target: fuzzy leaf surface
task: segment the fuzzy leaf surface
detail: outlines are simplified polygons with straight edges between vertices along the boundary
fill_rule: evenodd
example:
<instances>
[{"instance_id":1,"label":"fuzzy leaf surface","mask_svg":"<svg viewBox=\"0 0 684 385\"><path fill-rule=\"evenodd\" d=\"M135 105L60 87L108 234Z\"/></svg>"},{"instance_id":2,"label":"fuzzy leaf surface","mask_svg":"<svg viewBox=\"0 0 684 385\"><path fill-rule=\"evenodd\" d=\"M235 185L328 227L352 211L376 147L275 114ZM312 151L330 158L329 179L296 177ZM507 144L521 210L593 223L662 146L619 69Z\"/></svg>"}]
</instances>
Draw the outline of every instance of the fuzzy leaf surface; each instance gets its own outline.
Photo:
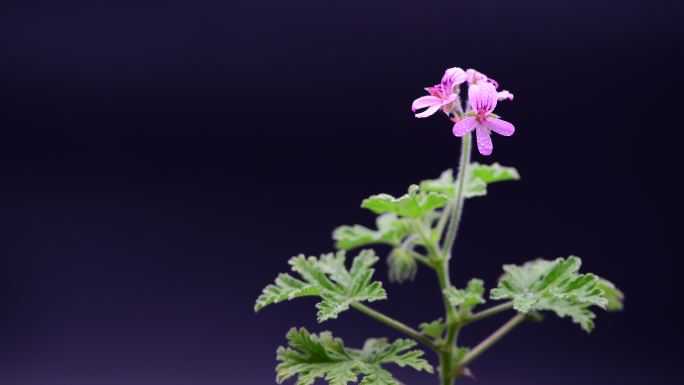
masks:
<instances>
[{"instance_id":1,"label":"fuzzy leaf surface","mask_svg":"<svg viewBox=\"0 0 684 385\"><path fill-rule=\"evenodd\" d=\"M603 290L608 301L607 307L608 311L619 311L623 309L624 294L611 282L605 279L601 278L599 280L599 287Z\"/></svg>"},{"instance_id":2,"label":"fuzzy leaf surface","mask_svg":"<svg viewBox=\"0 0 684 385\"><path fill-rule=\"evenodd\" d=\"M466 289L457 289L453 286L445 289L444 293L452 306L459 307L463 312L470 313L475 306L485 303L485 299L483 298L484 290L484 284L481 279L473 278L468 283Z\"/></svg>"},{"instance_id":3,"label":"fuzzy leaf surface","mask_svg":"<svg viewBox=\"0 0 684 385\"><path fill-rule=\"evenodd\" d=\"M318 258L301 255L292 258L289 262L293 271L301 277L295 278L287 274L282 274L277 278L275 283L267 286L256 301L255 312L270 304L304 296L317 295L323 300L316 305L318 311L317 316L319 322L336 318L342 312L348 309L352 302L370 302L387 298L381 282L371 280L374 270L372 266L377 262L378 258L372 250L363 250L353 259L351 267L347 270L345 251L334 253L325 254Z\"/></svg>"},{"instance_id":4,"label":"fuzzy leaf surface","mask_svg":"<svg viewBox=\"0 0 684 385\"><path fill-rule=\"evenodd\" d=\"M464 190L465 197L468 198L483 196L487 194L487 185L493 183L504 181L521 179L519 174L515 168L502 166L497 163L489 165L485 165L474 162L469 165ZM455 191L455 179L453 174L453 170L449 169L442 173L438 179L428 180L422 181L420 186L423 191L431 192L438 192L453 198Z\"/></svg>"},{"instance_id":5,"label":"fuzzy leaf surface","mask_svg":"<svg viewBox=\"0 0 684 385\"><path fill-rule=\"evenodd\" d=\"M279 384L290 378L297 378L296 385L312 385L315 380L320 378L325 380L332 385L346 385L350 383L356 383L361 380L360 385L397 385L401 384L382 366L388 364L395 364L403 367L407 366L432 373L434 368L422 357L424 353L420 350L409 350L417 344L413 340L400 339L390 343L385 339L368 339L362 349L347 348L341 339L333 337L330 332L323 332L317 335L309 333L304 327L299 329L293 328L287 333L288 346L279 348L277 352L278 365L276 369L277 374L276 379Z\"/></svg>"},{"instance_id":6,"label":"fuzzy leaf surface","mask_svg":"<svg viewBox=\"0 0 684 385\"><path fill-rule=\"evenodd\" d=\"M387 194L374 195L368 198L363 201L361 207L368 209L377 214L392 213L403 217L412 218L418 218L427 213L443 206L447 203L448 197L443 194L435 192L421 192L418 185L411 185L407 194L397 198Z\"/></svg>"},{"instance_id":7,"label":"fuzzy leaf surface","mask_svg":"<svg viewBox=\"0 0 684 385\"><path fill-rule=\"evenodd\" d=\"M405 221L399 218L393 213L386 213L379 216L376 221L376 225L377 229L374 230L361 225L346 226L341 226L334 230L333 234L333 238L336 242L336 248L343 250L348 250L372 244L388 244L396 247L400 245L402 241L410 232L410 227Z\"/></svg>"},{"instance_id":8,"label":"fuzzy leaf surface","mask_svg":"<svg viewBox=\"0 0 684 385\"><path fill-rule=\"evenodd\" d=\"M553 311L560 317L569 317L586 331L591 331L594 326L593 319L595 315L589 308L594 305L606 309L610 306L610 294L606 292L604 285L599 277L591 273L585 274L578 273L582 263L578 257L564 258L559 258L553 261L543 260L532 261L520 266L516 265L504 265L505 273L500 280L497 288L491 289L490 298L495 299L512 299L514 309L522 313L546 310Z\"/></svg>"},{"instance_id":9,"label":"fuzzy leaf surface","mask_svg":"<svg viewBox=\"0 0 684 385\"><path fill-rule=\"evenodd\" d=\"M442 318L429 322L423 323L422 322L419 326L420 331L424 334L435 339L440 339L445 331L446 329L446 325Z\"/></svg>"}]
</instances>

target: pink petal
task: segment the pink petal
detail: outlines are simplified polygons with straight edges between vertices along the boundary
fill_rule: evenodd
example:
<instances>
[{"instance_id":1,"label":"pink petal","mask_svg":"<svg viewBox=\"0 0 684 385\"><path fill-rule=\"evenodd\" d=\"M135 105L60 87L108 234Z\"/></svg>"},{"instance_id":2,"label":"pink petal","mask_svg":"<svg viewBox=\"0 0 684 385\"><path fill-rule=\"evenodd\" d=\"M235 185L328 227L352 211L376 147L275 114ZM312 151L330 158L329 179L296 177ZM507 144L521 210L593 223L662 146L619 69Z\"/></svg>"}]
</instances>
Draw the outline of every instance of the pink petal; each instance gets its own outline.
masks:
<instances>
[{"instance_id":1,"label":"pink petal","mask_svg":"<svg viewBox=\"0 0 684 385\"><path fill-rule=\"evenodd\" d=\"M487 80L487 76L473 69L467 69L466 72L467 81L471 84L475 84L481 81L485 81Z\"/></svg>"},{"instance_id":2,"label":"pink petal","mask_svg":"<svg viewBox=\"0 0 684 385\"><path fill-rule=\"evenodd\" d=\"M504 136L511 136L515 130L514 125L506 121L491 117L487 117L486 124L488 128L497 133Z\"/></svg>"},{"instance_id":3,"label":"pink petal","mask_svg":"<svg viewBox=\"0 0 684 385\"><path fill-rule=\"evenodd\" d=\"M466 81L466 74L464 70L459 67L454 67L446 70L442 78L441 84L450 84L452 88L454 85L458 85Z\"/></svg>"},{"instance_id":4,"label":"pink petal","mask_svg":"<svg viewBox=\"0 0 684 385\"><path fill-rule=\"evenodd\" d=\"M495 89L498 89L499 85L498 82L491 78L488 78L486 81L494 85Z\"/></svg>"},{"instance_id":5,"label":"pink petal","mask_svg":"<svg viewBox=\"0 0 684 385\"><path fill-rule=\"evenodd\" d=\"M454 94L456 93L450 95L443 101L443 105L446 105L458 99L458 94Z\"/></svg>"},{"instance_id":6,"label":"pink petal","mask_svg":"<svg viewBox=\"0 0 684 385\"><path fill-rule=\"evenodd\" d=\"M442 106L440 100L440 104L431 106L427 108L427 109L420 113L415 114L416 119L417 118L423 118L428 117L432 115L439 110Z\"/></svg>"},{"instance_id":7,"label":"pink petal","mask_svg":"<svg viewBox=\"0 0 684 385\"><path fill-rule=\"evenodd\" d=\"M468 117L454 124L452 131L454 136L461 137L467 133L473 130L477 124L477 119L474 117Z\"/></svg>"},{"instance_id":8,"label":"pink petal","mask_svg":"<svg viewBox=\"0 0 684 385\"><path fill-rule=\"evenodd\" d=\"M493 150L493 144L491 139L490 134L488 129L482 125L477 125L476 130L476 135L477 145L479 152L483 155L487 156L491 154Z\"/></svg>"},{"instance_id":9,"label":"pink petal","mask_svg":"<svg viewBox=\"0 0 684 385\"><path fill-rule=\"evenodd\" d=\"M441 106L443 101L439 97L433 96L427 95L429 96L424 96L416 99L412 104L412 111L414 112L418 109L427 107L431 107L437 105Z\"/></svg>"},{"instance_id":10,"label":"pink petal","mask_svg":"<svg viewBox=\"0 0 684 385\"><path fill-rule=\"evenodd\" d=\"M493 111L497 103L497 92L495 87L491 83L485 82L481 82L479 83L470 85L468 92L469 101L471 106L476 113L489 113Z\"/></svg>"},{"instance_id":11,"label":"pink petal","mask_svg":"<svg viewBox=\"0 0 684 385\"><path fill-rule=\"evenodd\" d=\"M501 101L506 99L511 100L512 100L514 99L514 95L508 91L507 90L503 90L503 91L498 92L497 97L498 101Z\"/></svg>"}]
</instances>

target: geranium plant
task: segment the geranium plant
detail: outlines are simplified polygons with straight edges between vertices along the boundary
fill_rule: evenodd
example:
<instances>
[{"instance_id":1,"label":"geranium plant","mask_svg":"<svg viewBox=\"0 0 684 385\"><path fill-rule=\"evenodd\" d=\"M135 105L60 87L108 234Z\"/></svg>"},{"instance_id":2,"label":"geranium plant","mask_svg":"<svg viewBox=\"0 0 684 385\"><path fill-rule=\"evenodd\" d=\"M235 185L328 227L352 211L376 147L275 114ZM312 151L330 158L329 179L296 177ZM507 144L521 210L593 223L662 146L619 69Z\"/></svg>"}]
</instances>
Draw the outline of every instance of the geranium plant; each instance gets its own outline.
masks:
<instances>
[{"instance_id":1,"label":"geranium plant","mask_svg":"<svg viewBox=\"0 0 684 385\"><path fill-rule=\"evenodd\" d=\"M256 301L255 312L271 304L306 296L317 297L317 318L319 322L336 318L344 311L354 309L405 334L409 338L392 341L385 339L368 339L361 348L350 348L326 330L315 335L303 328L292 328L287 335L287 346L277 349L277 383L295 377L297 385L310 385L320 378L332 385L355 383L363 385L397 385L401 384L384 366L391 364L408 366L420 371L437 372L441 385L451 385L459 378L472 375L468 366L518 324L529 319L540 319L543 313L554 313L560 317L567 317L587 332L594 328L594 306L609 311L622 309L623 295L611 282L594 274L580 272L581 260L573 256L551 260L537 259L518 265L505 265L497 285L489 291L488 300L501 301L481 310L486 301L484 281L473 277L463 289L453 286L448 270L466 199L487 195L487 184L519 179L518 170L495 163L487 165L471 162L471 139L474 134L478 152L488 157L493 151L491 132L508 137L514 133L514 126L493 113L498 102L513 99L513 93L498 90L498 83L480 72L455 67L446 70L439 84L425 89L430 94L414 100L412 107L416 117L424 118L441 111L453 124L452 132L462 143L457 172L445 171L436 179L429 179L410 186L406 195L396 197L386 194L373 195L363 201L361 207L378 214L376 229L358 225L338 227L333 233L337 251L317 257L295 256L289 262L292 272L280 274L273 284L268 285ZM373 309L368 303L388 298L382 283L374 278L374 266L379 258L372 249L361 249L348 264L347 251L379 244L392 246L386 258L389 265L389 280L400 283L414 279L419 264L435 271L444 307L444 317L427 321L414 328ZM461 346L457 337L469 325L496 314L510 311L513 316L474 347ZM424 356L424 351L415 348L418 343L437 354L437 370ZM461 90L467 86L467 101Z\"/></svg>"}]
</instances>

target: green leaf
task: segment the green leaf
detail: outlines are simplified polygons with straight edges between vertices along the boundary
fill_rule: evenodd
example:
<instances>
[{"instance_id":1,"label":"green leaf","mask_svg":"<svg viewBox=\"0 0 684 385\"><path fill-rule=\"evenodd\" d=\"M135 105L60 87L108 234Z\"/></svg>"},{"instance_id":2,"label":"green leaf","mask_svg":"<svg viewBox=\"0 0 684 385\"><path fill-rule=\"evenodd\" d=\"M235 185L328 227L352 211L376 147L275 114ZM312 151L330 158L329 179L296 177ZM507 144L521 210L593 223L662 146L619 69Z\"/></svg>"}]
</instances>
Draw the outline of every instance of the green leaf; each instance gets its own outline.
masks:
<instances>
[{"instance_id":1,"label":"green leaf","mask_svg":"<svg viewBox=\"0 0 684 385\"><path fill-rule=\"evenodd\" d=\"M468 353L469 353L471 349L467 347L459 347L453 351L452 356L453 361L458 365L467 354Z\"/></svg>"},{"instance_id":2,"label":"green leaf","mask_svg":"<svg viewBox=\"0 0 684 385\"><path fill-rule=\"evenodd\" d=\"M475 162L470 164L470 171L471 177L478 178L488 184L504 181L513 180L519 180L520 176L518 172L515 168L502 166L498 163L494 163L490 165L483 165Z\"/></svg>"},{"instance_id":3,"label":"green leaf","mask_svg":"<svg viewBox=\"0 0 684 385\"><path fill-rule=\"evenodd\" d=\"M566 259L560 258L553 261L541 260L532 261L521 266L511 265L504 265L505 274L500 280L497 288L492 289L490 295L491 299L513 299L513 308L522 313L539 310L547 310L554 311L560 317L570 316L575 323L580 324L584 330L589 331L594 327L592 319L596 316L589 308L593 305L606 309L610 302L601 284L600 278L593 274L580 274L581 260L572 256Z\"/></svg>"},{"instance_id":4,"label":"green leaf","mask_svg":"<svg viewBox=\"0 0 684 385\"><path fill-rule=\"evenodd\" d=\"M333 238L336 242L336 248L343 250L348 250L372 244L388 244L394 246L399 246L404 238L410 233L410 226L403 220L397 217L397 215L392 213L385 213L377 218L376 222L377 230L373 230L361 225L345 226L341 226L334 230L333 234Z\"/></svg>"},{"instance_id":5,"label":"green leaf","mask_svg":"<svg viewBox=\"0 0 684 385\"><path fill-rule=\"evenodd\" d=\"M283 273L277 277L274 284L268 285L257 299L254 309L255 313L259 311L264 307L271 304L293 299L298 297L319 295L320 291L317 287L295 278L288 274Z\"/></svg>"},{"instance_id":6,"label":"green leaf","mask_svg":"<svg viewBox=\"0 0 684 385\"><path fill-rule=\"evenodd\" d=\"M360 385L403 385L399 381L394 378L390 372L377 366L368 367L368 373L361 382Z\"/></svg>"},{"instance_id":7,"label":"green leaf","mask_svg":"<svg viewBox=\"0 0 684 385\"><path fill-rule=\"evenodd\" d=\"M279 275L274 285L268 285L257 300L255 312L268 305L307 295L317 295L323 300L316 305L318 312L318 322L336 318L342 312L348 309L352 302L374 301L383 299L387 297L380 281L371 281L374 270L372 266L377 262L378 258L372 250L363 250L353 260L351 268L348 270L345 265L346 256L344 251L322 255L319 259L302 255L290 259L289 263L292 269L302 278L298 279L286 274Z\"/></svg>"},{"instance_id":8,"label":"green leaf","mask_svg":"<svg viewBox=\"0 0 684 385\"><path fill-rule=\"evenodd\" d=\"M456 372L458 376L466 376L472 379L476 379L475 378L471 370L467 367L461 365L461 363L465 357L470 351L472 349L465 347L458 347L452 351L452 358L453 366L456 367Z\"/></svg>"},{"instance_id":9,"label":"green leaf","mask_svg":"<svg viewBox=\"0 0 684 385\"><path fill-rule=\"evenodd\" d=\"M546 310L555 312L558 317L570 317L573 322L579 324L581 328L587 332L591 332L595 325L593 320L596 316L594 312L589 309L591 305L587 303L582 303L575 301L560 300L553 298L544 298L536 305L535 310Z\"/></svg>"},{"instance_id":10,"label":"green leaf","mask_svg":"<svg viewBox=\"0 0 684 385\"><path fill-rule=\"evenodd\" d=\"M418 268L416 259L407 251L401 248L395 248L390 254L387 260L389 268L388 272L390 281L395 282L402 283L408 280L413 280L417 272L417 268Z\"/></svg>"},{"instance_id":11,"label":"green leaf","mask_svg":"<svg viewBox=\"0 0 684 385\"><path fill-rule=\"evenodd\" d=\"M417 345L415 341L408 339L398 339L390 344L384 337L379 339L368 339L365 343L361 353L364 362L378 365L383 364L392 363L402 367L408 366L419 371L423 370L431 373L434 368L423 358L424 352L420 350L408 350Z\"/></svg>"},{"instance_id":12,"label":"green leaf","mask_svg":"<svg viewBox=\"0 0 684 385\"><path fill-rule=\"evenodd\" d=\"M455 180L452 169L448 169L441 173L439 178L430 180L424 180L420 182L420 186L421 190L428 192L435 192L443 194L452 197L454 194L454 187Z\"/></svg>"},{"instance_id":13,"label":"green leaf","mask_svg":"<svg viewBox=\"0 0 684 385\"><path fill-rule=\"evenodd\" d=\"M605 279L601 278L599 280L599 287L603 290L606 297L608 299L608 303L607 307L608 311L619 311L623 309L624 294L611 282Z\"/></svg>"},{"instance_id":14,"label":"green leaf","mask_svg":"<svg viewBox=\"0 0 684 385\"><path fill-rule=\"evenodd\" d=\"M457 289L453 286L445 289L444 293L452 306L459 307L462 312L469 313L477 305L485 303L483 296L484 290L484 284L481 279L473 278L468 283L466 289Z\"/></svg>"},{"instance_id":15,"label":"green leaf","mask_svg":"<svg viewBox=\"0 0 684 385\"><path fill-rule=\"evenodd\" d=\"M431 337L435 339L440 339L446 329L446 326L442 318L441 318L428 323L420 323L419 328L424 335Z\"/></svg>"},{"instance_id":16,"label":"green leaf","mask_svg":"<svg viewBox=\"0 0 684 385\"><path fill-rule=\"evenodd\" d=\"M298 377L296 385L310 385L318 378L323 378L333 385L345 385L350 382L356 382L362 363L350 360L341 339L334 338L330 332L323 332L319 335L311 334L304 328L299 329L293 328L288 332L287 337L289 347L279 347L277 351L277 359L279 363L276 369L277 374L276 379L279 384L294 376Z\"/></svg>"},{"instance_id":17,"label":"green leaf","mask_svg":"<svg viewBox=\"0 0 684 385\"><path fill-rule=\"evenodd\" d=\"M323 332L318 335L309 333L304 327L299 329L293 328L287 333L288 347L280 347L277 352L278 365L276 369L277 373L276 379L279 384L290 378L297 377L296 385L312 385L317 378L325 379L330 385L345 385L349 383L355 383L362 377L360 384L373 385L397 385L401 384L382 366L388 364L395 364L402 367L409 366L417 370L422 370L432 373L434 368L422 357L424 352L417 350L409 350L417 344L413 340L400 339L390 343L385 339L368 339L362 349L354 349L345 347L343 341L338 338L334 338L330 332Z\"/></svg>"},{"instance_id":18,"label":"green leaf","mask_svg":"<svg viewBox=\"0 0 684 385\"><path fill-rule=\"evenodd\" d=\"M470 164L467 173L466 182L464 188L464 194L466 198L482 196L486 195L488 184L504 181L521 179L516 169L511 167L504 167L497 163L490 165L482 165L475 162ZM421 181L420 187L423 191L441 193L449 197L453 197L455 192L455 181L452 169L448 169L442 173L438 179Z\"/></svg>"},{"instance_id":19,"label":"green leaf","mask_svg":"<svg viewBox=\"0 0 684 385\"><path fill-rule=\"evenodd\" d=\"M371 196L363 201L361 207L366 208L377 214L389 213L393 213L403 217L414 218L418 218L427 213L438 208L442 207L447 203L448 199L445 195L435 192L422 193L417 185L411 185L407 194L397 198L387 194L382 194Z\"/></svg>"}]
</instances>

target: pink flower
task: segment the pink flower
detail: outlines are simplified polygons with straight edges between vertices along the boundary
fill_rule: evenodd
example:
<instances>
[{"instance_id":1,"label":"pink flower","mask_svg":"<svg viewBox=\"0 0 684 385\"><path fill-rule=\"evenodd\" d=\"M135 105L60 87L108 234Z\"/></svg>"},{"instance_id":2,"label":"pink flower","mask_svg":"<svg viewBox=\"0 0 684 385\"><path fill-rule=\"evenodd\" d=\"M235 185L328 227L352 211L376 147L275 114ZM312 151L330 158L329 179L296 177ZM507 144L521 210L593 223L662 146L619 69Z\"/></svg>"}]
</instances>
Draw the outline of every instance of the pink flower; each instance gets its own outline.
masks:
<instances>
[{"instance_id":1,"label":"pink flower","mask_svg":"<svg viewBox=\"0 0 684 385\"><path fill-rule=\"evenodd\" d=\"M485 81L488 79L487 76L482 73L471 68L472 69L467 69L466 72L467 80L469 84L476 84L480 81Z\"/></svg>"},{"instance_id":2,"label":"pink flower","mask_svg":"<svg viewBox=\"0 0 684 385\"><path fill-rule=\"evenodd\" d=\"M500 101L508 99L508 100L512 100L514 99L514 95L508 91L506 90L501 90L503 91L499 91L497 95L497 100Z\"/></svg>"},{"instance_id":3,"label":"pink flower","mask_svg":"<svg viewBox=\"0 0 684 385\"><path fill-rule=\"evenodd\" d=\"M442 78L441 83L443 85L450 85L452 90L454 86L462 84L466 81L466 72L459 67L454 67L446 70Z\"/></svg>"},{"instance_id":4,"label":"pink flower","mask_svg":"<svg viewBox=\"0 0 684 385\"><path fill-rule=\"evenodd\" d=\"M467 80L469 84L476 84L484 82L488 82L492 84L497 90L500 84L493 79L489 78L484 74L476 70L472 69L465 70ZM514 95L507 90L503 90L498 92L497 99L498 101L507 100L514 100Z\"/></svg>"},{"instance_id":5,"label":"pink flower","mask_svg":"<svg viewBox=\"0 0 684 385\"><path fill-rule=\"evenodd\" d=\"M476 70L472 69L468 69L464 72L466 72L466 77L469 84L476 84L484 82L488 82L493 84L497 89L499 86L498 82L488 77L484 74Z\"/></svg>"},{"instance_id":6,"label":"pink flower","mask_svg":"<svg viewBox=\"0 0 684 385\"><path fill-rule=\"evenodd\" d=\"M466 81L466 73L460 67L454 67L446 70L441 80L440 84L425 89L430 95L421 97L415 100L412 105L412 110L414 113L419 109L426 108L423 111L414 115L418 118L424 118L432 115L441 108L447 114L454 108L454 103L458 98L458 85Z\"/></svg>"},{"instance_id":7,"label":"pink flower","mask_svg":"<svg viewBox=\"0 0 684 385\"><path fill-rule=\"evenodd\" d=\"M497 105L498 94L494 85L488 82L478 82L480 83L470 85L468 92L469 103L472 108L471 116L466 117L455 124L452 131L455 136L461 137L475 128L478 151L483 155L490 155L493 149L493 145L490 135L490 130L504 136L511 136L514 132L514 126L510 123L500 119L491 113Z\"/></svg>"}]
</instances>

